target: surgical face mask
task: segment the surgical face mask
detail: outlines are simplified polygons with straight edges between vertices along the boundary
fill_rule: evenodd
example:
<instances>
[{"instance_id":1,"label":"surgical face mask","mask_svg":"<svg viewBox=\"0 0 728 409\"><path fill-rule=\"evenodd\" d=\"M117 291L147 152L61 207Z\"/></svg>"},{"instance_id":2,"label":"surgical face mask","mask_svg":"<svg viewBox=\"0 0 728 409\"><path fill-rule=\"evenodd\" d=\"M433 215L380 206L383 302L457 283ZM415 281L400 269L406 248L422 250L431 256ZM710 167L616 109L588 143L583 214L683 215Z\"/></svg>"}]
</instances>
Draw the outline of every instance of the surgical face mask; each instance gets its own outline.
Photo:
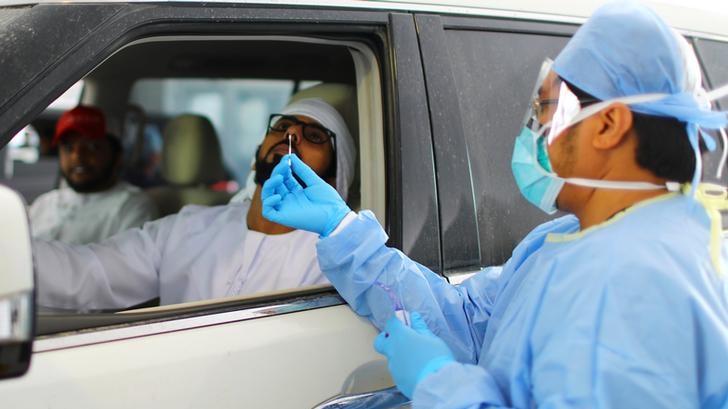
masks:
<instances>
[{"instance_id":1,"label":"surgical face mask","mask_svg":"<svg viewBox=\"0 0 728 409\"><path fill-rule=\"evenodd\" d=\"M515 142L511 165L513 174L517 185L523 196L534 205L548 214L556 213L556 199L563 186L564 181L553 173L551 167L546 148L545 139L540 137L527 127L523 127Z\"/></svg>"},{"instance_id":2,"label":"surgical face mask","mask_svg":"<svg viewBox=\"0 0 728 409\"><path fill-rule=\"evenodd\" d=\"M548 214L553 214L556 210L556 200L565 183L596 188L631 190L655 190L666 189L674 191L679 189L679 184L672 182L662 185L644 182L594 180L581 178L563 178L553 172L547 149L555 140L565 134L567 129L616 102L621 102L626 104L652 101L664 98L663 94L654 94L640 95L599 102L582 109L581 102L569 89L567 85L551 70L552 60L546 60L542 66L532 97L532 103L525 117L521 131L515 141L512 159L512 171L518 188L527 200Z\"/></svg>"}]
</instances>

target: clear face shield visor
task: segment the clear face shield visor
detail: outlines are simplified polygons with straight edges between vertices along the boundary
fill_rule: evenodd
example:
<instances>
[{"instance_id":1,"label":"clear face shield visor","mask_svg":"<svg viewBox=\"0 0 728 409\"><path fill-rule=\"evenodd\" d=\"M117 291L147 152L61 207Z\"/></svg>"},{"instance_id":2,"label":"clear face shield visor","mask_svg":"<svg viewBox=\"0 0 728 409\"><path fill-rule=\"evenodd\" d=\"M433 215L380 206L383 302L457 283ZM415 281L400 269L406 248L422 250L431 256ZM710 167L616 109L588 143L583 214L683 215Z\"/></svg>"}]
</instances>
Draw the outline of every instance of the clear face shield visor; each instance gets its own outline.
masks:
<instances>
[{"instance_id":1,"label":"clear face shield visor","mask_svg":"<svg viewBox=\"0 0 728 409\"><path fill-rule=\"evenodd\" d=\"M613 104L619 102L627 104L652 101L665 97L660 94L637 95L604 101L592 99L580 99L552 69L553 61L547 58L542 65L533 90L529 107L525 116L521 133L517 138L512 165L519 187L528 192L523 194L540 208L548 212L554 211L555 199L563 183L588 187L629 190L646 190L665 189L667 185L660 185L646 182L626 181L595 180L576 177L562 177L553 172L547 148L558 139L566 135L569 128ZM678 187L673 183L668 181L668 189L673 190Z\"/></svg>"},{"instance_id":2,"label":"clear face shield visor","mask_svg":"<svg viewBox=\"0 0 728 409\"><path fill-rule=\"evenodd\" d=\"M531 101L524 120L524 126L534 132L538 138L545 138L537 143L552 144L568 128L583 119L593 114L603 107L595 110L582 108L583 102L599 102L595 100L582 101L578 98L552 69L553 61L547 58L542 64L531 97Z\"/></svg>"}]
</instances>

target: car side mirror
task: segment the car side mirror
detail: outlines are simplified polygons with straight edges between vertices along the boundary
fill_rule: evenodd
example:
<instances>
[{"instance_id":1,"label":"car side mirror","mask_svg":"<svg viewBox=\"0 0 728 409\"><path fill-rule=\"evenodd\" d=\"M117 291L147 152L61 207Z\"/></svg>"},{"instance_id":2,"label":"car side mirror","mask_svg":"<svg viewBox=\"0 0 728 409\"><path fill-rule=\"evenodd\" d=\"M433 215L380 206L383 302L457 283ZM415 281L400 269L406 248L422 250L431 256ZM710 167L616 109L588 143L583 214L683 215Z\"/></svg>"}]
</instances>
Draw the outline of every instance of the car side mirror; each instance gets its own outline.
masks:
<instances>
[{"instance_id":1,"label":"car side mirror","mask_svg":"<svg viewBox=\"0 0 728 409\"><path fill-rule=\"evenodd\" d=\"M20 376L26 372L30 364L34 327L34 278L29 223L24 200L14 191L0 184L0 225L2 229L0 236L0 379Z\"/></svg>"}]
</instances>

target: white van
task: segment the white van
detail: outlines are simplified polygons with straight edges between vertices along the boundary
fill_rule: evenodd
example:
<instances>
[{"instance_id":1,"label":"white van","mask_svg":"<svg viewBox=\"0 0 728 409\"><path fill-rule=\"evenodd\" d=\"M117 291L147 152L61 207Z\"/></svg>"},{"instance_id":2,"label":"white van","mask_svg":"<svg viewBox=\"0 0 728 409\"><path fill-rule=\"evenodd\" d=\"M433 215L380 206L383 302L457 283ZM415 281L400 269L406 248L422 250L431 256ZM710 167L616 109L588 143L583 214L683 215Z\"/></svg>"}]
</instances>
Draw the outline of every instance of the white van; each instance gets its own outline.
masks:
<instances>
[{"instance_id":1,"label":"white van","mask_svg":"<svg viewBox=\"0 0 728 409\"><path fill-rule=\"evenodd\" d=\"M126 164L131 175L155 157L155 134L180 113L191 112L209 117L219 135L229 184L244 184L254 148L264 131L266 118L294 94L351 88L354 92L323 91L341 103L358 144L359 158L352 207L373 209L390 236L389 244L454 282L484 266L504 263L517 242L545 217L521 198L509 171L512 144L542 59L555 56L599 2L515 0L447 1L274 0L240 1L0 1L0 148L30 124L40 135L38 164L13 161L13 174L0 173L0 195L0 377L0 405L4 408L389 408L406 406L407 400L393 388L384 359L371 348L378 329L353 313L330 285L160 306L155 300L120 311L62 311L35 306L31 247L25 209L16 191L28 202L59 183L52 150L43 148L61 111L56 100L102 107L130 147L151 146ZM699 56L708 88L728 82L728 5L721 2L655 0L648 3L689 39ZM146 114L133 125L149 132L129 132L124 120L140 110ZM718 158L708 158L706 174L714 174ZM0 151L0 162L17 160L6 150ZM717 102L728 110L728 97Z\"/></svg>"}]
</instances>

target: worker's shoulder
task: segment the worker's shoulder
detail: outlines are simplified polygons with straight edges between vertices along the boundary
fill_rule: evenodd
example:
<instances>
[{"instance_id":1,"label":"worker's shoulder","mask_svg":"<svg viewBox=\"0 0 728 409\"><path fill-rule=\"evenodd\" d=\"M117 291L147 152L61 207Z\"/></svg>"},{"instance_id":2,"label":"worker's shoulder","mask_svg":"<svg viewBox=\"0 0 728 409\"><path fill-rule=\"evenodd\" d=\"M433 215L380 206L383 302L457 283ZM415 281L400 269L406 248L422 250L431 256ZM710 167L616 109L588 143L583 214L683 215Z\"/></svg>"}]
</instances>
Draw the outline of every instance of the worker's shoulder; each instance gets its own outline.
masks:
<instances>
[{"instance_id":1,"label":"worker's shoulder","mask_svg":"<svg viewBox=\"0 0 728 409\"><path fill-rule=\"evenodd\" d=\"M660 200L642 205L614 217L614 219L579 233L550 237L550 241L557 243L553 250L557 260L570 261L565 265L578 265L574 273L593 283L603 282L607 284L612 280L639 281L654 279L658 276L674 278L698 268L711 258L708 251L710 240L710 232L708 220L700 205L683 198L674 198L667 200ZM581 260L575 264L571 260Z\"/></svg>"}]
</instances>

